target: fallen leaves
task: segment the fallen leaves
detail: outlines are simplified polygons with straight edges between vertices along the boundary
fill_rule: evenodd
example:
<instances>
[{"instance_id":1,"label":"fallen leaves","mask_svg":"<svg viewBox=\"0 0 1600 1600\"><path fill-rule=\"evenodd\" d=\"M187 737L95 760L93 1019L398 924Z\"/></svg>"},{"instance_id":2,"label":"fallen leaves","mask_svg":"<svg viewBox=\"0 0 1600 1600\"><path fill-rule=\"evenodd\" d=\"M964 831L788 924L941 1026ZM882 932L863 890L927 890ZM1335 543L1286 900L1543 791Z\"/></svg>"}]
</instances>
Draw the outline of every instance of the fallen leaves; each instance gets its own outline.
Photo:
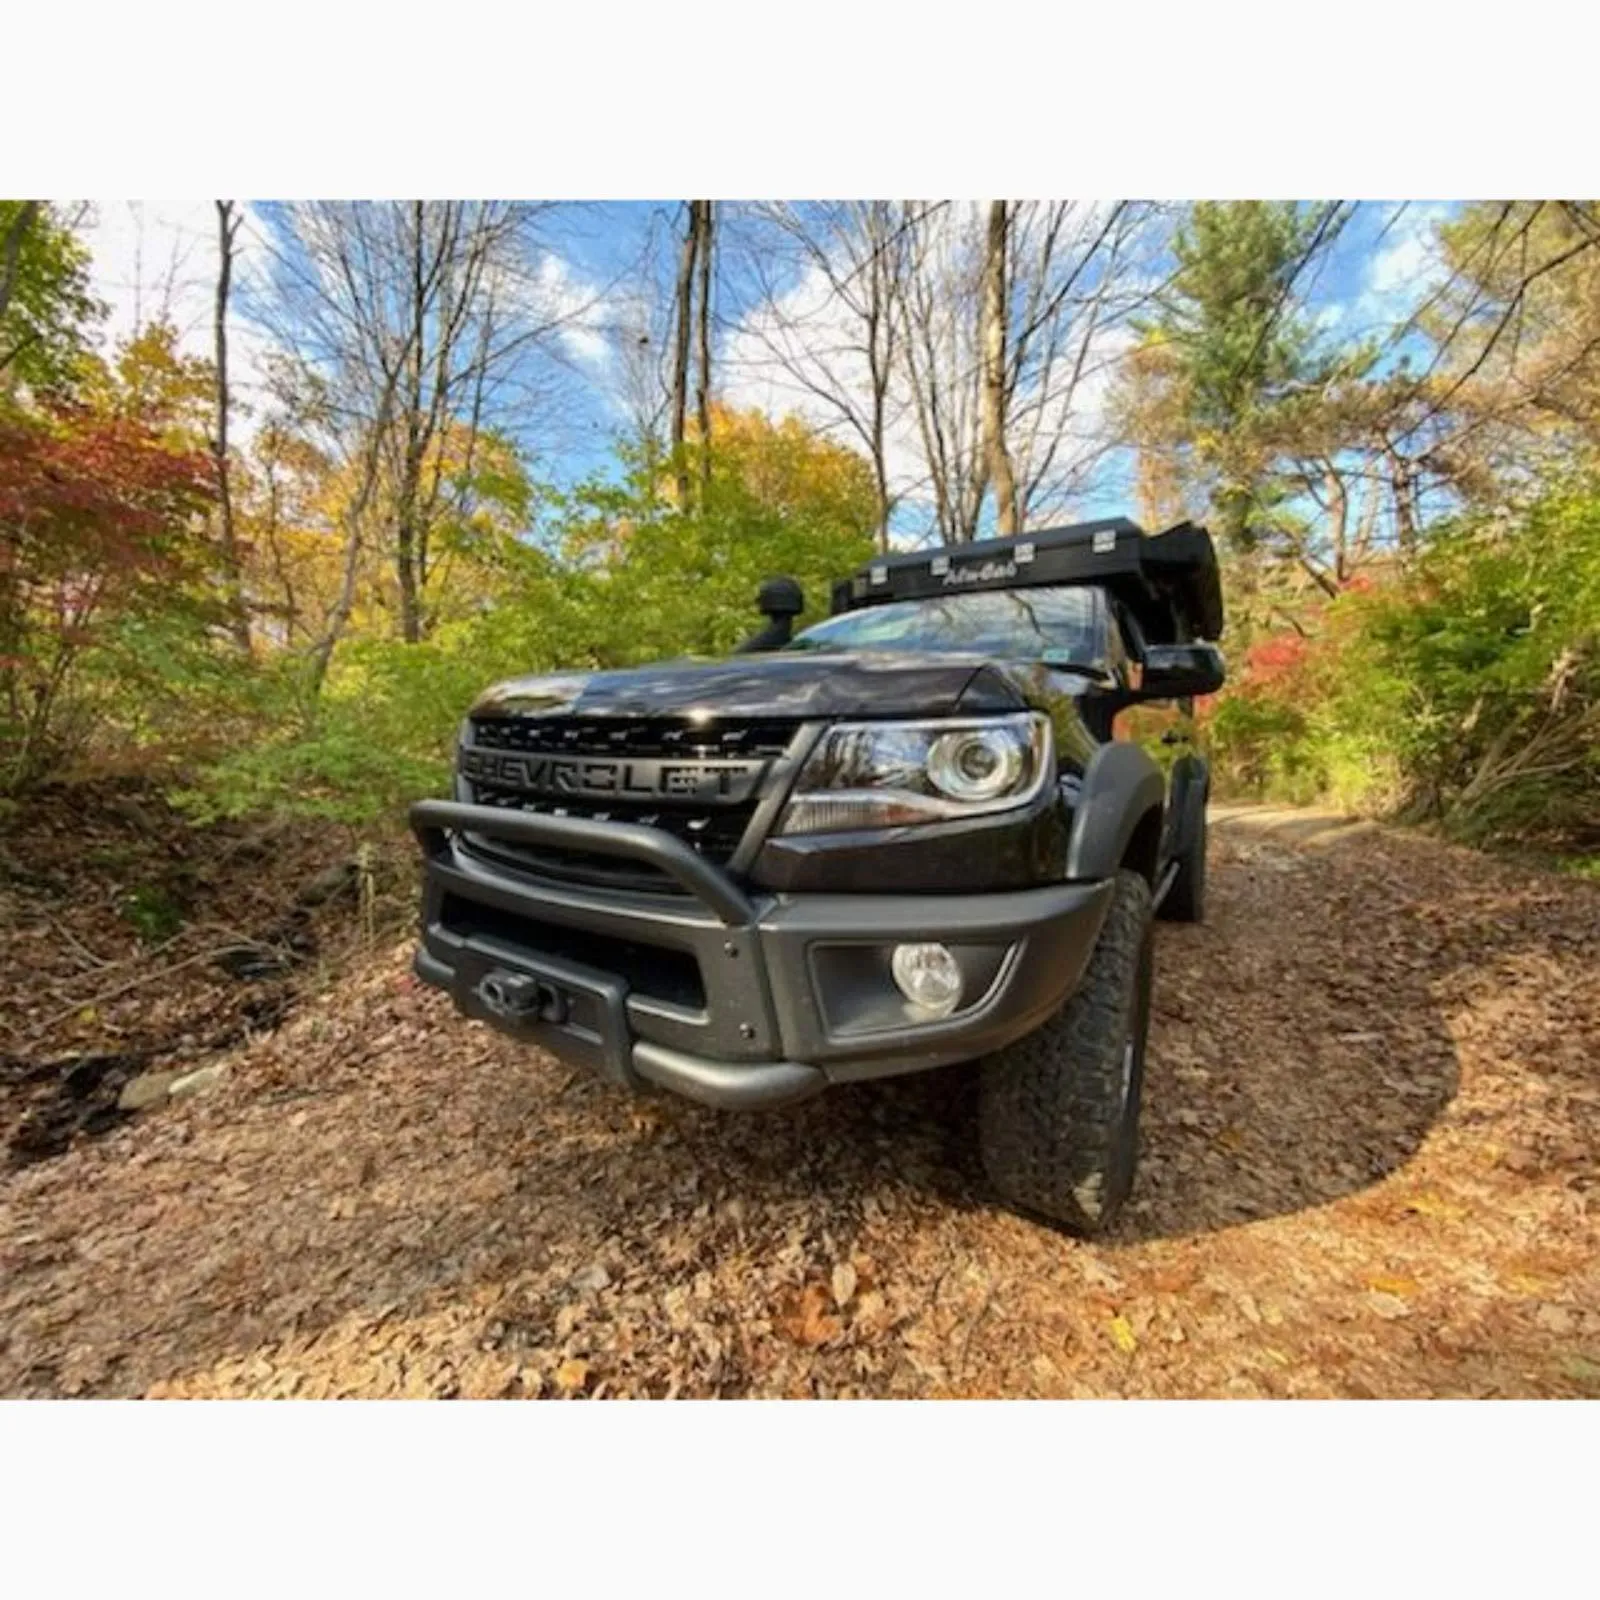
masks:
<instances>
[{"instance_id":1,"label":"fallen leaves","mask_svg":"<svg viewBox=\"0 0 1600 1600\"><path fill-rule=\"evenodd\" d=\"M1401 1298L1408 1298L1417 1292L1418 1285L1415 1279L1399 1276L1379 1275L1368 1279L1368 1288L1377 1292Z\"/></svg>"},{"instance_id":2,"label":"fallen leaves","mask_svg":"<svg viewBox=\"0 0 1600 1600\"><path fill-rule=\"evenodd\" d=\"M1403 1297L1387 1291L1375 1290L1368 1293L1365 1297L1365 1303L1369 1309L1379 1317L1389 1321L1409 1317L1414 1309Z\"/></svg>"},{"instance_id":3,"label":"fallen leaves","mask_svg":"<svg viewBox=\"0 0 1600 1600\"><path fill-rule=\"evenodd\" d=\"M557 1368L554 1375L555 1386L562 1392L569 1395L582 1391L587 1383L589 1375L589 1365L586 1361L576 1358L567 1358Z\"/></svg>"},{"instance_id":4,"label":"fallen leaves","mask_svg":"<svg viewBox=\"0 0 1600 1600\"><path fill-rule=\"evenodd\" d=\"M830 1310L833 1300L831 1287L813 1282L804 1286L790 1307L777 1320L778 1327L790 1338L800 1344L814 1348L829 1344L843 1337L844 1322Z\"/></svg>"},{"instance_id":5,"label":"fallen leaves","mask_svg":"<svg viewBox=\"0 0 1600 1600\"><path fill-rule=\"evenodd\" d=\"M585 1395L1600 1394L1600 1246L1590 1185L1600 1151L1599 998L1584 980L1600 963L1600 895L1437 846L1380 836L1333 844L1284 872L1262 865L1279 845L1262 840L1245 859L1218 836L1207 926L1161 928L1141 1174L1124 1227L1098 1245L1074 1241L1000 1210L978 1180L969 1142L973 1082L958 1070L841 1090L787 1113L745 1118L624 1096L457 1018L446 999L407 980L408 941L346 966L279 1025L230 1049L226 1090L165 1105L7 1178L0 1213L0 1393L576 1396ZM0 956L31 960L33 946L0 918ZM118 1004L105 1022L150 1027Z\"/></svg>"},{"instance_id":6,"label":"fallen leaves","mask_svg":"<svg viewBox=\"0 0 1600 1600\"><path fill-rule=\"evenodd\" d=\"M856 1268L846 1260L835 1265L831 1277L831 1285L834 1302L841 1311L848 1306L856 1291L857 1283Z\"/></svg>"}]
</instances>

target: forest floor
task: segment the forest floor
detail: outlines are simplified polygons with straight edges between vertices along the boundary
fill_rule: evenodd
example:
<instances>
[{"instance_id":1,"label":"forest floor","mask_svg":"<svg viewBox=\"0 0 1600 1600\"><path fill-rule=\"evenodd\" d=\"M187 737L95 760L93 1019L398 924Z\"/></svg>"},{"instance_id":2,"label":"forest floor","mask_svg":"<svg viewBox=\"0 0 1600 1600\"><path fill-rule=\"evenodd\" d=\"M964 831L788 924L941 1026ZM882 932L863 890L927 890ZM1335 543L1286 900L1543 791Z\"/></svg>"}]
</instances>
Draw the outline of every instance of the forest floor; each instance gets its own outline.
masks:
<instances>
[{"instance_id":1,"label":"forest floor","mask_svg":"<svg viewBox=\"0 0 1600 1600\"><path fill-rule=\"evenodd\" d=\"M960 1070L840 1090L792 1111L743 1117L624 1095L465 1022L409 975L407 937L354 938L357 891L283 915L250 895L328 864L244 833L184 879L197 904L230 906L227 929L196 915L133 966L117 909L91 894L81 842L13 854L30 869L0 878L0 1087L11 1163L0 1179L0 1395L1590 1396L1600 1385L1600 889L1406 834L1314 815L1226 809L1217 816L1208 925L1161 927L1140 1181L1116 1235L1088 1245L1006 1213L986 1192L970 1144L973 1078ZM115 1105L134 1075L215 1065L207 1088L130 1116ZM238 949L281 953L253 971Z\"/></svg>"}]
</instances>

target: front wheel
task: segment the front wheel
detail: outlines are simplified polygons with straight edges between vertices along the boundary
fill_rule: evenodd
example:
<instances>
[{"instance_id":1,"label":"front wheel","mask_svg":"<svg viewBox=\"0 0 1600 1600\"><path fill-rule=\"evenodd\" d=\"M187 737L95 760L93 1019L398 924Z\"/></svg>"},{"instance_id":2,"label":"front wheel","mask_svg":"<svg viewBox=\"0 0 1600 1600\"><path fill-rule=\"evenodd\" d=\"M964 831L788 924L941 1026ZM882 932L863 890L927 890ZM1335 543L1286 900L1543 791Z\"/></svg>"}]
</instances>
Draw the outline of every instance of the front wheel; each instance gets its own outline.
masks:
<instances>
[{"instance_id":1,"label":"front wheel","mask_svg":"<svg viewBox=\"0 0 1600 1600\"><path fill-rule=\"evenodd\" d=\"M1043 1026L981 1063L978 1138L985 1172L999 1193L1020 1209L1041 1214L1075 1233L1092 1236L1110 1227L1131 1189L1137 1155L1137 1132L1153 973L1152 889L1140 874L1125 869L1116 873L1111 903L1094 951L1077 990Z\"/></svg>"}]
</instances>

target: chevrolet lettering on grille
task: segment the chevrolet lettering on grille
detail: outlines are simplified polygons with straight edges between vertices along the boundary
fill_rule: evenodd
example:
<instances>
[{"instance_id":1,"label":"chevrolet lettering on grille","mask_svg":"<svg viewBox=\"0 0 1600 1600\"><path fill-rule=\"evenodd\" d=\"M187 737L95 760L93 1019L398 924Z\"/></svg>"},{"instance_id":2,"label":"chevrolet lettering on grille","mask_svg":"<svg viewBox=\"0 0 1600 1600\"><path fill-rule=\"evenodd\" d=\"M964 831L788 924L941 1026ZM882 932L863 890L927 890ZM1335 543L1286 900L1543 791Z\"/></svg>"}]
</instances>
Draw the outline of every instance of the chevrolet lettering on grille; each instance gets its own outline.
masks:
<instances>
[{"instance_id":1,"label":"chevrolet lettering on grille","mask_svg":"<svg viewBox=\"0 0 1600 1600\"><path fill-rule=\"evenodd\" d=\"M465 747L460 754L460 772L471 781L541 796L598 797L649 800L679 799L736 805L750 799L755 793L767 764L764 760L679 760L536 755Z\"/></svg>"}]
</instances>

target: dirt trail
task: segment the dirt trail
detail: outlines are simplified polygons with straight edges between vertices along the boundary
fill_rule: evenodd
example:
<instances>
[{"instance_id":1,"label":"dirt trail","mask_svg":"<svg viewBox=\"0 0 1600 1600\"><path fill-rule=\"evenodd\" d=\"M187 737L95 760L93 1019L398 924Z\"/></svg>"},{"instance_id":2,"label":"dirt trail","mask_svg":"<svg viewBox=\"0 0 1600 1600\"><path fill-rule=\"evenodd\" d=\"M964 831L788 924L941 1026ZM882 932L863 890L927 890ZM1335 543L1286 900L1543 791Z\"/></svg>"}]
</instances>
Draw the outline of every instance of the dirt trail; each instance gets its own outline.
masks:
<instances>
[{"instance_id":1,"label":"dirt trail","mask_svg":"<svg viewBox=\"0 0 1600 1600\"><path fill-rule=\"evenodd\" d=\"M1162 929L1141 1180L1120 1234L1091 1247L1005 1214L986 1195L965 1136L972 1080L960 1071L844 1091L788 1113L744 1118L622 1096L463 1023L410 979L402 946L375 959L268 1037L233 1052L224 1085L0 1180L0 1391L7 1394L1600 1395L1600 890L1384 830L1252 813L1218 816L1209 925Z\"/></svg>"}]
</instances>

